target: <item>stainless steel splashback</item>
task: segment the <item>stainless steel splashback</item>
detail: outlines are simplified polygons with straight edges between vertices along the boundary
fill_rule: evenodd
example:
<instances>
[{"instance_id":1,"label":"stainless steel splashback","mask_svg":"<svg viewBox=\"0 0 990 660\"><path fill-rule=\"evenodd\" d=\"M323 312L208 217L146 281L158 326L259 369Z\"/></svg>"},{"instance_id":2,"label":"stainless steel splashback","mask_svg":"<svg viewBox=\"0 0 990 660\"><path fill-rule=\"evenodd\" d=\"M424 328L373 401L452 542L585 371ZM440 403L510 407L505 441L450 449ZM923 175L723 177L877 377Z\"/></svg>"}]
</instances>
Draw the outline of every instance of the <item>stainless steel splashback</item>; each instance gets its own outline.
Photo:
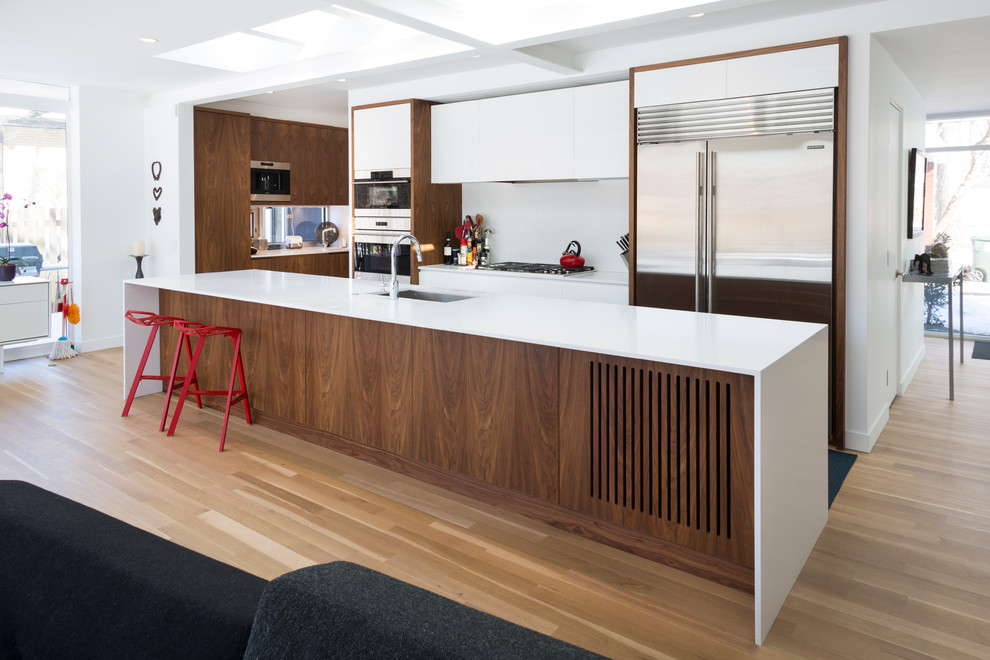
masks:
<instances>
[{"instance_id":1,"label":"stainless steel splashback","mask_svg":"<svg viewBox=\"0 0 990 660\"><path fill-rule=\"evenodd\" d=\"M637 108L637 144L643 144L775 134L829 131L834 129L834 88L815 90Z\"/></svg>"}]
</instances>

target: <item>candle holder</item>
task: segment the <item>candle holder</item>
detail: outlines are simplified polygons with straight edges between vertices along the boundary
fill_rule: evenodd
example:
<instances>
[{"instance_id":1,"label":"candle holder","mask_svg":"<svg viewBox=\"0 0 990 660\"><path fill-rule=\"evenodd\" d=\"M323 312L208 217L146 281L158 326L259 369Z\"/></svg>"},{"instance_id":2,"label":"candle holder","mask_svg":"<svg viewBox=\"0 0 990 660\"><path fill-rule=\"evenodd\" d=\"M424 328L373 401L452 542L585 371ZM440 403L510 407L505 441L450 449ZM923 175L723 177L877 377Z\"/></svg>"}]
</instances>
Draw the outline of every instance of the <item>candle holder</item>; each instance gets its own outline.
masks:
<instances>
[{"instance_id":1,"label":"candle holder","mask_svg":"<svg viewBox=\"0 0 990 660\"><path fill-rule=\"evenodd\" d=\"M135 279L139 279L144 278L144 274L142 268L142 262L146 255L130 255L136 260L137 268L135 276Z\"/></svg>"}]
</instances>

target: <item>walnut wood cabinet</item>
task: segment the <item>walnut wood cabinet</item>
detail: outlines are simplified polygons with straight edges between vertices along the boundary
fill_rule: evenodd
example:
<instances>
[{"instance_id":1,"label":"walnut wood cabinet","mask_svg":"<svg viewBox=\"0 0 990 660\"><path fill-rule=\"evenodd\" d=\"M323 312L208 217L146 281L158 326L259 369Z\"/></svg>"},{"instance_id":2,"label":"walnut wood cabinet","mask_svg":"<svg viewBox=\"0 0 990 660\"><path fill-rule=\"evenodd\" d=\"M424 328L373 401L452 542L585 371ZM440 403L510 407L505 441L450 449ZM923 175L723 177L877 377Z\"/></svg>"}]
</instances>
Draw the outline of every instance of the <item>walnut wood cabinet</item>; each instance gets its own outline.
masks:
<instances>
[{"instance_id":1,"label":"walnut wood cabinet","mask_svg":"<svg viewBox=\"0 0 990 660\"><path fill-rule=\"evenodd\" d=\"M313 124L251 117L251 137L250 160L289 162L292 166L292 205L344 205L349 204L347 166L347 130L343 128Z\"/></svg>"},{"instance_id":2,"label":"walnut wood cabinet","mask_svg":"<svg viewBox=\"0 0 990 660\"><path fill-rule=\"evenodd\" d=\"M251 265L253 269L308 274L335 277L348 277L349 269L348 254L343 252L325 254L321 253L257 258L251 260Z\"/></svg>"},{"instance_id":3,"label":"walnut wood cabinet","mask_svg":"<svg viewBox=\"0 0 990 660\"><path fill-rule=\"evenodd\" d=\"M249 224L250 202L250 116L246 114L195 107L194 118L195 223L195 267L197 273L250 269L250 229Z\"/></svg>"}]
</instances>

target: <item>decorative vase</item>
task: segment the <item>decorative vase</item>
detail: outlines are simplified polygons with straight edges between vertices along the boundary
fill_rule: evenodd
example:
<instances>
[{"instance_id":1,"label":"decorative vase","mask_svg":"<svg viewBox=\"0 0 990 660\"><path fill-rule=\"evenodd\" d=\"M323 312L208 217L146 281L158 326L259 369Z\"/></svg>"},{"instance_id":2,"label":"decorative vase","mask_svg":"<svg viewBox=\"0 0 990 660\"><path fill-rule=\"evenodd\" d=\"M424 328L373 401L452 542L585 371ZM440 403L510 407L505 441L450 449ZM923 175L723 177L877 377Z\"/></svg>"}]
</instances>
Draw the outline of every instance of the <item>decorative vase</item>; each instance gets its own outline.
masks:
<instances>
[{"instance_id":1,"label":"decorative vase","mask_svg":"<svg viewBox=\"0 0 990 660\"><path fill-rule=\"evenodd\" d=\"M0 264L0 282L8 282L13 280L17 273L17 268L16 264Z\"/></svg>"}]
</instances>

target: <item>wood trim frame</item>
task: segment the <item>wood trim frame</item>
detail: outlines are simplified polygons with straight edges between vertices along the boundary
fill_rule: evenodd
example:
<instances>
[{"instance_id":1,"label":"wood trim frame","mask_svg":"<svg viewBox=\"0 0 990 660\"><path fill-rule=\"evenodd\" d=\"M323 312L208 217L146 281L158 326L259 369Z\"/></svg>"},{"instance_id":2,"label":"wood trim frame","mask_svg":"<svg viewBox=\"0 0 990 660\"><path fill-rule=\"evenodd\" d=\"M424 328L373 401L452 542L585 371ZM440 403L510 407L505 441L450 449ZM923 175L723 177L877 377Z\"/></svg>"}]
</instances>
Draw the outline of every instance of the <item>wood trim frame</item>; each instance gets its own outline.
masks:
<instances>
[{"instance_id":1,"label":"wood trim frame","mask_svg":"<svg viewBox=\"0 0 990 660\"><path fill-rule=\"evenodd\" d=\"M636 216L636 187L637 173L636 148L635 75L641 72L830 45L838 45L839 52L838 71L835 105L835 123L833 249L833 300L832 319L829 330L830 340L829 370L830 426L829 443L839 449L845 449L846 315L846 226L848 99L848 36L823 39L635 67L629 70L630 149L629 154L629 230L630 238L629 261L629 304L634 305L636 300L635 269L637 247L635 222Z\"/></svg>"}]
</instances>

